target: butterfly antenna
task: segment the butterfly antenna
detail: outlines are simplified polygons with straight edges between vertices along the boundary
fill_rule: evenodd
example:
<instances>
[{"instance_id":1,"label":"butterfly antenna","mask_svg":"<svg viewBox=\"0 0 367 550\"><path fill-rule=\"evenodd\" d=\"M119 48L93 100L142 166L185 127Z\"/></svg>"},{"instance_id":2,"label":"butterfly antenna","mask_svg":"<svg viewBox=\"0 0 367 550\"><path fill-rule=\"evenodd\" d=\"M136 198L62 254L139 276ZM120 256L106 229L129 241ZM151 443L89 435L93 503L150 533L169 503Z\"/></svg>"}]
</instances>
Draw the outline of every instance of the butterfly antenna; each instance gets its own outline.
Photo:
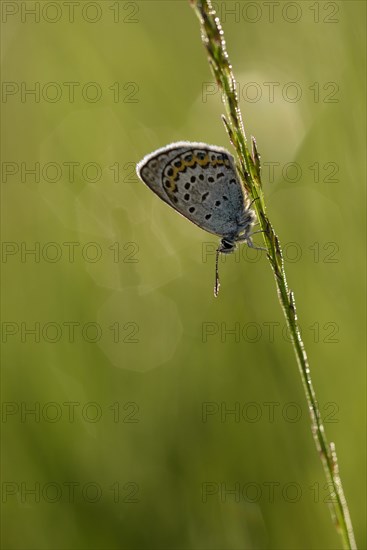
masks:
<instances>
[{"instance_id":1,"label":"butterfly antenna","mask_svg":"<svg viewBox=\"0 0 367 550\"><path fill-rule=\"evenodd\" d=\"M215 274L215 281L214 292L214 296L217 297L219 293L220 284L219 277L219 258L220 250L219 247L216 251L216 255Z\"/></svg>"}]
</instances>

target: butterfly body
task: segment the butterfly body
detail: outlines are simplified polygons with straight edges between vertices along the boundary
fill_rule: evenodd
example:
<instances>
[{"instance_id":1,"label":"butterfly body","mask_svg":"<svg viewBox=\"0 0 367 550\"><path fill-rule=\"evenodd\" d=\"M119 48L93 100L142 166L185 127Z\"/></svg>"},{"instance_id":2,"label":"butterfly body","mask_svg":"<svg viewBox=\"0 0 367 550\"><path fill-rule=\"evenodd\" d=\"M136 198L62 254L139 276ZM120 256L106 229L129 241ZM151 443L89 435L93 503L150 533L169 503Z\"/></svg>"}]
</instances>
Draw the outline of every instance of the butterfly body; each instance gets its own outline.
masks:
<instances>
[{"instance_id":1,"label":"butterfly body","mask_svg":"<svg viewBox=\"0 0 367 550\"><path fill-rule=\"evenodd\" d=\"M255 218L253 211L249 208L247 198L237 174L233 157L223 148L195 142L177 142L166 146L146 156L137 166L137 174L142 181L165 202L181 214L201 228L220 237L221 241L217 253L230 253L235 249L236 243L245 241L252 247L251 234L252 228Z\"/></svg>"}]
</instances>

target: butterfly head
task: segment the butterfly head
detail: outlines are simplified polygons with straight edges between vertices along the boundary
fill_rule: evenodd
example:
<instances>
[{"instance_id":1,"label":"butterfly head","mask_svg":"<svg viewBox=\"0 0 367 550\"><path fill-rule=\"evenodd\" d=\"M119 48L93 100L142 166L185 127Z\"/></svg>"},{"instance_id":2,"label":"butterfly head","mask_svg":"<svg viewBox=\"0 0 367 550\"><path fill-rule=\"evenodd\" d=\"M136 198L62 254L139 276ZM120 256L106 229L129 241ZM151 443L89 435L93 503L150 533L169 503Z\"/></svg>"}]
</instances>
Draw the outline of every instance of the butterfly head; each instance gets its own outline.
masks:
<instances>
[{"instance_id":1,"label":"butterfly head","mask_svg":"<svg viewBox=\"0 0 367 550\"><path fill-rule=\"evenodd\" d=\"M226 254L232 253L235 249L236 245L235 241L228 238L222 238L218 250L219 253Z\"/></svg>"}]
</instances>

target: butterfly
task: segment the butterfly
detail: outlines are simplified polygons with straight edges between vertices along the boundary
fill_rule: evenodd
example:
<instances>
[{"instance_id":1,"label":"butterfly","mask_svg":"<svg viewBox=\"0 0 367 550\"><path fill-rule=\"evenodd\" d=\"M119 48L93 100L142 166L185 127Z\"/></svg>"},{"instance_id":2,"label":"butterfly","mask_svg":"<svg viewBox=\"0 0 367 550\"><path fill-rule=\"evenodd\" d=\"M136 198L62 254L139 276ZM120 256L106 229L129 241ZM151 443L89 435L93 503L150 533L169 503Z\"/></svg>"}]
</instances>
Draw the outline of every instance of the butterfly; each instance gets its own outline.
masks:
<instances>
[{"instance_id":1,"label":"butterfly","mask_svg":"<svg viewBox=\"0 0 367 550\"><path fill-rule=\"evenodd\" d=\"M170 144L147 155L137 165L137 175L149 188L176 211L201 228L221 238L216 254L216 261L214 295L218 295L220 285L219 281L218 266L219 254L228 254L235 250L237 243L246 242L250 247L255 248L251 238L252 230L256 218L237 174L233 156L224 148L203 143L181 141Z\"/></svg>"}]
</instances>

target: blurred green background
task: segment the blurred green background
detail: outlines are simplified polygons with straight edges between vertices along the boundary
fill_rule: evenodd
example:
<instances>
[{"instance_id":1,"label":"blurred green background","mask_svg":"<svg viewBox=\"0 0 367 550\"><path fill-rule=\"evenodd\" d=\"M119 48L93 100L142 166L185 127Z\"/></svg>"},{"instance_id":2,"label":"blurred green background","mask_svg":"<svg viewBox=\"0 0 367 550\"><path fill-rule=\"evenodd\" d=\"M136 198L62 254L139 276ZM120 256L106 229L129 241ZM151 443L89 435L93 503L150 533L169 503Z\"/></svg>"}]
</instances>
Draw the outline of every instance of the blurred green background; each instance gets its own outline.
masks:
<instances>
[{"instance_id":1,"label":"blurred green background","mask_svg":"<svg viewBox=\"0 0 367 550\"><path fill-rule=\"evenodd\" d=\"M198 22L187 1L105 2L18 2L2 2L3 133L2 148L3 243L2 508L4 549L338 549L342 546L330 519L327 502L330 497L310 432L307 408L292 348L288 341L270 267L262 254L243 249L221 263L221 294L213 298L215 238L179 216L138 181L133 167L144 155L168 143L182 139L230 146L220 119L223 108L211 76L200 36ZM336 443L342 476L359 548L366 548L365 519L364 221L365 177L365 2L299 2L217 2L237 80L247 133L255 135L263 163L264 184L269 216L283 244L289 283L295 293L299 317L328 437Z\"/></svg>"}]
</instances>

